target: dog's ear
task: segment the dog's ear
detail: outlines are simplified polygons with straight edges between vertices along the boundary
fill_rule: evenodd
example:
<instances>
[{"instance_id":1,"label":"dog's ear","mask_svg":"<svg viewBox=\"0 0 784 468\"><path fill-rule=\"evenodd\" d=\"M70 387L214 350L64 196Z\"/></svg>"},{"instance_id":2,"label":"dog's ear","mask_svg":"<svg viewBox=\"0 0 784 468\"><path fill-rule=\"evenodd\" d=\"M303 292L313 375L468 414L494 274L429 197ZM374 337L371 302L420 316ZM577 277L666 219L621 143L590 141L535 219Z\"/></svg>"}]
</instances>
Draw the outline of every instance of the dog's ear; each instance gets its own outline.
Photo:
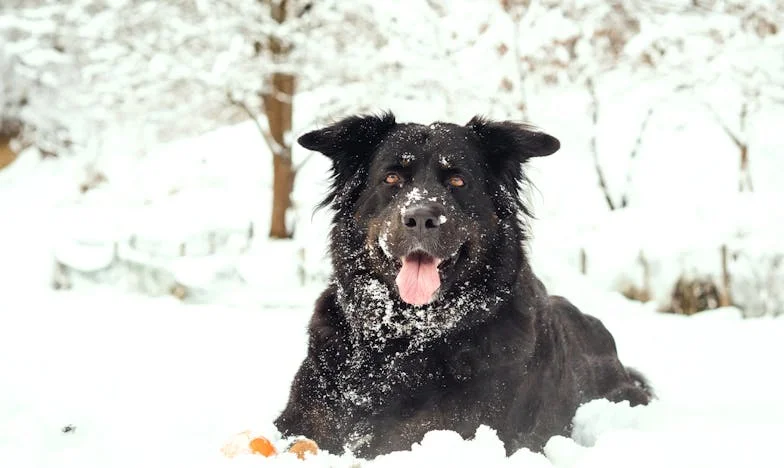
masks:
<instances>
[{"instance_id":1,"label":"dog's ear","mask_svg":"<svg viewBox=\"0 0 784 468\"><path fill-rule=\"evenodd\" d=\"M372 155L376 148L386 135L396 124L394 115L390 112L386 112L379 115L360 115L348 117L332 125L306 133L298 138L298 143L305 148L322 153L332 160L332 188L326 199L322 203L322 207L334 203L337 208L354 199L361 187L361 177L365 176Z\"/></svg>"},{"instance_id":2,"label":"dog's ear","mask_svg":"<svg viewBox=\"0 0 784 468\"><path fill-rule=\"evenodd\" d=\"M485 161L492 176L496 178L505 190L495 196L500 217L504 217L519 209L530 214L520 200L518 194L519 184L526 180L522 165L532 157L546 156L555 153L560 147L560 141L552 136L526 124L508 121L491 121L477 115L469 121L466 126L474 131L478 138L485 157Z\"/></svg>"},{"instance_id":3,"label":"dog's ear","mask_svg":"<svg viewBox=\"0 0 784 468\"><path fill-rule=\"evenodd\" d=\"M483 147L487 151L490 164L504 164L508 161L517 164L523 163L532 157L547 156L556 152L561 147L558 139L529 125L510 121L497 122L488 120L480 116L475 116L468 122L467 127L471 128L479 137Z\"/></svg>"},{"instance_id":4,"label":"dog's ear","mask_svg":"<svg viewBox=\"0 0 784 468\"><path fill-rule=\"evenodd\" d=\"M354 159L364 157L368 151L372 151L389 130L395 125L395 116L390 112L386 112L380 115L360 115L347 117L332 125L306 133L298 138L298 143L305 148L322 153L334 161L347 158Z\"/></svg>"}]
</instances>

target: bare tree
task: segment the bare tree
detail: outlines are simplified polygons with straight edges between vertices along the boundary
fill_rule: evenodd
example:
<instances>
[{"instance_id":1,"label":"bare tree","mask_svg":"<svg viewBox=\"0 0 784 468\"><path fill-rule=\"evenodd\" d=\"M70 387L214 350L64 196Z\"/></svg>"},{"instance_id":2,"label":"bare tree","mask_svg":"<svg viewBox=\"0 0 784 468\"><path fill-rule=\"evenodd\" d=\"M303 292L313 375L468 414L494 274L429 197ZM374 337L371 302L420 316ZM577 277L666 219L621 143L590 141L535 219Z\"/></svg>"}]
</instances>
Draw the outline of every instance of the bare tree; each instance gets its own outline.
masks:
<instances>
[{"instance_id":1,"label":"bare tree","mask_svg":"<svg viewBox=\"0 0 784 468\"><path fill-rule=\"evenodd\" d=\"M601 96L599 92L600 83L607 76L620 71L633 75L638 69L646 67L626 52L627 45L640 33L642 19L632 3L620 1L601 2L564 5L550 0L502 1L503 6L509 10L514 3L518 12L515 16L530 25L557 21L563 25L563 30L549 31L545 34L538 30L538 37L529 37L522 33L518 41L529 44L527 48L528 53L524 58L529 79L547 86L554 85L575 85L584 89L588 98L588 113L592 130L589 142L589 149L601 193L608 208L613 210L627 206L629 202L628 186L619 194L612 188L602 165L598 139L598 129L601 118ZM646 117L636 137L635 147L630 154L627 181L631 179L631 162L636 156L642 143L648 118ZM518 11L523 7L527 8L524 14Z\"/></svg>"},{"instance_id":2,"label":"bare tree","mask_svg":"<svg viewBox=\"0 0 784 468\"><path fill-rule=\"evenodd\" d=\"M502 6L516 5L518 18L523 16L519 11L525 8L527 16L539 5L536 23L556 22L563 26L550 32L534 31L536 35L522 35L520 42L527 45L527 80L548 84L583 86L589 99L588 115L594 128L589 144L599 187L607 206L611 210L628 205L632 165L641 148L655 102L651 102L637 134L630 154L625 186L620 194L603 169L596 129L601 119L601 84L606 77L621 73L640 87L652 82L669 85L673 94L687 90L706 103L711 113L737 149L739 156L739 191L752 191L750 126L755 111L773 101L771 95L784 95L784 65L780 51L784 45L779 25L784 24L784 0L766 0L711 2L680 0L665 3L625 1L564 3L548 0L502 0ZM743 101L728 113L726 99L713 101L703 96L714 86L739 90ZM678 16L683 35L666 26L672 21L673 15ZM694 50L706 51L696 56Z\"/></svg>"},{"instance_id":3,"label":"bare tree","mask_svg":"<svg viewBox=\"0 0 784 468\"><path fill-rule=\"evenodd\" d=\"M738 191L754 191L751 169L752 143L749 131L755 115L762 107L784 103L784 62L781 51L784 46L780 25L784 23L784 0L729 0L725 2L694 1L689 4L662 7L664 12L677 12L687 19L691 34L680 37L661 32L660 36L652 36L641 50L641 55L655 66L667 70L675 92L688 92L702 103L736 149L738 156ZM703 54L695 56L692 51L693 43L699 43ZM716 99L709 93L721 89L721 99ZM731 98L738 95L738 102Z\"/></svg>"},{"instance_id":4,"label":"bare tree","mask_svg":"<svg viewBox=\"0 0 784 468\"><path fill-rule=\"evenodd\" d=\"M417 13L429 27L411 31L405 18L410 12L395 10L376 11L385 7L377 2L322 2L318 4L294 0L254 0L263 5L265 18L259 22L270 24L269 28L257 31L253 46L256 58L265 58L269 63L261 87L250 92L230 94L230 100L255 120L257 127L264 136L273 156L273 198L269 236L275 238L288 238L294 233L287 223L287 214L292 205L291 197L297 172L304 162L293 160L293 104L297 93L305 93L321 87L349 87L355 96L373 96L373 100L358 102L346 96L318 109L310 122L314 123L346 113L379 110L367 104L385 96L393 96L400 100L446 102L450 111L468 101L476 102L505 116L520 118L525 111L521 99L509 99L512 90L503 70L488 80L497 86L486 86L487 74L476 75L476 83L466 79L437 81L420 71L424 69L456 69L462 53L478 48L479 38L490 34L489 25L495 17L490 10L486 16L475 18L475 29L465 27L455 28L456 23L445 20L452 14L460 15L459 5L439 0L419 1ZM501 56L505 54L503 43L494 46L493 52ZM447 34L453 39L446 43L438 43Z\"/></svg>"},{"instance_id":5,"label":"bare tree","mask_svg":"<svg viewBox=\"0 0 784 468\"><path fill-rule=\"evenodd\" d=\"M756 112L766 105L776 105L776 100L770 98L777 93L771 93L771 87L778 88L778 92L784 93L784 82L778 80L783 77L775 78L766 70L762 69L763 64L755 64L751 70L739 70L735 67L732 85L740 89L740 102L734 111L723 115L709 100L701 99L704 105L738 151L739 170L738 175L738 192L753 192L754 188L750 166L751 152L750 121ZM699 93L695 86L687 87L694 93Z\"/></svg>"},{"instance_id":6,"label":"bare tree","mask_svg":"<svg viewBox=\"0 0 784 468\"><path fill-rule=\"evenodd\" d=\"M738 150L739 154L739 173L738 188L739 192L749 191L753 191L753 186L751 174L749 167L749 144L747 135L747 123L749 115L749 101L744 99L740 106L737 119L738 127L737 131L732 129L716 111L710 104L705 103L716 121Z\"/></svg>"}]
</instances>

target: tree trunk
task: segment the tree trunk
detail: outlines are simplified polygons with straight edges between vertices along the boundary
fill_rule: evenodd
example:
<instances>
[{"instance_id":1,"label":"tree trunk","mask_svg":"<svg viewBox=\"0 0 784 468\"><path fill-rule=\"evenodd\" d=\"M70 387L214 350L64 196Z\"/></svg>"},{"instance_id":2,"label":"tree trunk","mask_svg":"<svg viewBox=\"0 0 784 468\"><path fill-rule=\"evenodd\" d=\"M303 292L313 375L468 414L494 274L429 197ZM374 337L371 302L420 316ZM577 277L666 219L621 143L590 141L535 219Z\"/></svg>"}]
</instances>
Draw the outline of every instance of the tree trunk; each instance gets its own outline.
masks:
<instances>
[{"instance_id":1,"label":"tree trunk","mask_svg":"<svg viewBox=\"0 0 784 468\"><path fill-rule=\"evenodd\" d=\"M266 115L269 123L270 135L275 145L272 149L273 157L273 197L270 230L269 234L270 238L289 238L293 235L286 223L286 214L291 205L291 195L296 173L292 163L290 143L286 137L292 130L292 100L295 84L295 76L285 73L273 73L270 90L262 95Z\"/></svg>"},{"instance_id":2,"label":"tree trunk","mask_svg":"<svg viewBox=\"0 0 784 468\"><path fill-rule=\"evenodd\" d=\"M747 191L752 192L754 191L749 165L748 146L746 143L739 147L740 153L740 172L739 191L742 192Z\"/></svg>"},{"instance_id":3,"label":"tree trunk","mask_svg":"<svg viewBox=\"0 0 784 468\"><path fill-rule=\"evenodd\" d=\"M746 131L749 105L748 101L744 101L741 108L739 117L740 129L740 134L745 136L744 140L740 141L741 140L736 141L740 154L739 189L740 193L746 191L753 192L753 187L751 175L749 168L749 149L748 145L749 141L749 137L746 135Z\"/></svg>"},{"instance_id":4,"label":"tree trunk","mask_svg":"<svg viewBox=\"0 0 784 468\"><path fill-rule=\"evenodd\" d=\"M294 232L289 230L286 221L286 215L291 205L291 193L293 189L294 179L296 174L293 168L291 159L277 156L274 156L273 163L273 172L274 176L273 185L273 198L270 229L269 236L272 238L290 238Z\"/></svg>"},{"instance_id":5,"label":"tree trunk","mask_svg":"<svg viewBox=\"0 0 784 468\"><path fill-rule=\"evenodd\" d=\"M293 111L292 104L295 87L295 76L291 73L276 71L270 77L270 84L262 94L262 100L269 127L273 157L273 197L269 237L282 239L292 237L293 233L286 223L286 215L291 205L291 197L296 171L292 163L290 142L288 136L291 132ZM273 34L268 40L268 47L276 64L284 63L291 49ZM284 23L287 16L288 4L287 0L270 1L270 12L273 20L279 24Z\"/></svg>"},{"instance_id":6,"label":"tree trunk","mask_svg":"<svg viewBox=\"0 0 784 468\"><path fill-rule=\"evenodd\" d=\"M722 278L722 290L720 296L720 300L719 307L725 307L731 305L731 294L730 289L731 280L728 265L728 249L726 244L721 245L721 256Z\"/></svg>"},{"instance_id":7,"label":"tree trunk","mask_svg":"<svg viewBox=\"0 0 784 468\"><path fill-rule=\"evenodd\" d=\"M9 137L0 135L0 170L11 164L15 159L17 155L11 148L11 138Z\"/></svg>"}]
</instances>

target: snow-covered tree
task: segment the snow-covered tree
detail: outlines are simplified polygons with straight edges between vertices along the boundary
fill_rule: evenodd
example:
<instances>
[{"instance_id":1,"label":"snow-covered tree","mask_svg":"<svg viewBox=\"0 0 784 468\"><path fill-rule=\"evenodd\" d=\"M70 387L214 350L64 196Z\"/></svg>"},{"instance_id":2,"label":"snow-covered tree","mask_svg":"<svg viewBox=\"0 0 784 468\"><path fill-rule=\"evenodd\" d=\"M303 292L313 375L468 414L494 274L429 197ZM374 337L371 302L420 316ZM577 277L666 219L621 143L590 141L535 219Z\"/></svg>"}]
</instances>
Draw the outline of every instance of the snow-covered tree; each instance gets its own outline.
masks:
<instances>
[{"instance_id":1,"label":"snow-covered tree","mask_svg":"<svg viewBox=\"0 0 784 468\"><path fill-rule=\"evenodd\" d=\"M107 125L140 122L157 130L156 138L167 139L186 133L197 133L247 114L255 118L274 155L274 208L270 234L274 237L289 237L292 228L284 222L298 162L292 161L292 135L302 129L293 127L294 95L316 91L326 97L300 125L306 126L351 112L373 111L399 102L428 103L444 117L453 118L468 108L513 119L521 115L521 99L513 97L514 85L507 70L515 63L505 58L507 47L501 39L511 31L511 23L499 4L469 1L409 0L394 5L368 0L354 2L285 0L175 0L166 2L117 0L75 0L63 3L40 0L20 0L0 10L0 36L7 40L4 48L33 82L30 95L51 105L38 111L31 99L24 120L36 131L36 140L67 131L69 140L78 141L105 133ZM452 70L455 76L443 76L443 70Z\"/></svg>"},{"instance_id":2,"label":"snow-covered tree","mask_svg":"<svg viewBox=\"0 0 784 468\"><path fill-rule=\"evenodd\" d=\"M741 97L735 111L717 107L713 111L743 153L745 120L780 81L780 70L770 58L743 61L744 51L776 50L781 44L782 1L743 3L737 0L722 3L678 0L656 5L632 0L500 0L492 3L469 0L408 0L397 2L320 0L170 0L165 2L120 0L8 0L0 6L0 67L4 74L3 115L23 125L31 141L52 154L99 139L108 132L143 127L138 139L165 140L197 133L249 116L254 117L273 155L274 207L270 235L287 238L293 229L285 221L297 168L304 162L291 150L294 136L309 126L350 113L407 105L446 119L467 119L472 112L513 119L527 119L527 95L538 86L577 85L585 89L595 127L602 116L599 104L606 79L623 74L638 87L668 79L672 90L688 88L705 99L717 77L733 76ZM599 179L611 209L627 204L626 192L603 177L595 136L592 144ZM294 105L303 96L308 97L308 106L299 112ZM638 149L647 121L646 116L636 137Z\"/></svg>"},{"instance_id":3,"label":"snow-covered tree","mask_svg":"<svg viewBox=\"0 0 784 468\"><path fill-rule=\"evenodd\" d=\"M22 93L19 93L17 88L12 86L14 75L11 64L7 63L8 58L0 50L0 169L8 165L15 159L18 148L15 148L18 144L17 140L21 134L22 128L19 118L20 109L25 103L25 99Z\"/></svg>"},{"instance_id":4,"label":"snow-covered tree","mask_svg":"<svg viewBox=\"0 0 784 468\"><path fill-rule=\"evenodd\" d=\"M65 123L67 118L62 112L70 110L59 105L68 98L65 94L61 99L57 95L73 78L66 66L67 58L59 53L57 43L47 34L56 27L55 22L46 17L47 12L36 10L36 16L31 18L23 17L13 19L4 14L9 5L4 4L0 9L0 33L3 40L0 44L0 73L3 78L0 99L0 116L6 124L13 121L14 139L22 138L37 145L44 154L56 154L58 150L69 145L71 140L67 135ZM36 43L30 43L28 30L35 30L47 39L52 47L38 48Z\"/></svg>"},{"instance_id":5,"label":"snow-covered tree","mask_svg":"<svg viewBox=\"0 0 784 468\"><path fill-rule=\"evenodd\" d=\"M303 129L294 127L295 95L317 94L328 97L314 105L308 118L300 119L300 126L308 126L349 113L376 111L381 106L400 102L429 103L445 117L453 117L467 107L512 118L519 114L520 100L508 99L511 86L504 80L498 57L504 55L497 30L511 25L497 4L467 1L409 0L394 5L368 0L345 2L330 0L311 2L296 0L247 0L228 2L208 2L205 19L209 34L225 42L208 79L214 86L225 89L230 102L255 119L273 154L273 205L270 236L289 237L292 228L286 225L286 213L290 206L290 195L299 162L293 161L292 136ZM242 16L221 15L228 4L242 12ZM455 70L455 77L442 77L441 70Z\"/></svg>"},{"instance_id":6,"label":"snow-covered tree","mask_svg":"<svg viewBox=\"0 0 784 468\"><path fill-rule=\"evenodd\" d=\"M682 23L689 34L682 34L678 40L658 34L646 39L642 46L654 65L670 69L678 91L690 93L704 105L727 136L729 141L737 150L739 156L738 191L753 191L750 163L752 146L749 135L756 114L764 107L784 105L784 35L781 30L784 20L784 1L778 0L743 1L734 0L723 2L693 2L693 8L684 8Z\"/></svg>"},{"instance_id":7,"label":"snow-covered tree","mask_svg":"<svg viewBox=\"0 0 784 468\"><path fill-rule=\"evenodd\" d=\"M106 130L107 126L135 121L157 129L156 138L165 140L190 133L195 134L215 126L227 108L222 91L204 83L200 72L214 61L217 45L199 39L203 19L191 1L141 2L118 0L76 0L68 2L49 2L41 0L19 0L13 4L0 5L0 44L13 68L14 76L8 81L26 95L26 104L20 112L24 125L34 131L36 143L50 138L53 150L62 150L68 140L83 143ZM54 134L68 136L63 138L51 138Z\"/></svg>"},{"instance_id":8,"label":"snow-covered tree","mask_svg":"<svg viewBox=\"0 0 784 468\"><path fill-rule=\"evenodd\" d=\"M627 206L628 194L622 183L608 181L600 161L596 130L602 117L601 103L604 95L617 93L619 80L629 87L647 87L653 89L649 105L641 110L639 131L635 134L629 160L635 159L650 117L658 103L668 96L687 91L704 103L740 154L740 190L750 190L748 126L754 111L762 106L784 101L784 39L779 26L784 23L784 2L763 0L749 2L737 0L722 2L691 0L676 0L665 2L640 2L632 0L597 1L501 0L506 9L512 11L521 28L518 48L524 64L521 72L529 83L540 85L577 85L585 88L589 104L588 112L594 127L590 144L599 185L610 209ZM625 179L627 187L631 176L630 171Z\"/></svg>"}]
</instances>

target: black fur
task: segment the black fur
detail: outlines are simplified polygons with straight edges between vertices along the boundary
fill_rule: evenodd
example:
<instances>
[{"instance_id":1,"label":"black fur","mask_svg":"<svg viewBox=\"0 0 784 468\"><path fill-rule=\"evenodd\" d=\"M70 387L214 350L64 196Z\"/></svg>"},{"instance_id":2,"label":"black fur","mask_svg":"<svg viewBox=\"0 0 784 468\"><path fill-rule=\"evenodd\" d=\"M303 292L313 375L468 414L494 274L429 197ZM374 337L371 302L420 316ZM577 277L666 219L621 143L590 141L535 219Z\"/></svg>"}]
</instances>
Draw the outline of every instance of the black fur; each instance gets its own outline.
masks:
<instances>
[{"instance_id":1,"label":"black fur","mask_svg":"<svg viewBox=\"0 0 784 468\"><path fill-rule=\"evenodd\" d=\"M331 241L334 280L318 300L309 328L309 351L292 384L289 403L275 423L285 435L305 435L334 454L350 449L363 458L409 448L430 430L450 429L470 438L481 423L495 428L510 454L522 446L537 450L554 434L567 434L577 406L599 397L645 405L653 395L641 374L626 369L618 359L613 338L598 319L584 314L563 297L551 296L530 269L523 246L526 236L523 219L528 212L517 191L525 180L524 163L531 157L550 155L559 149L558 139L521 124L474 118L465 126L437 122L429 126L396 123L391 113L378 116L355 116L302 136L298 143L333 159L333 186L325 202L335 210ZM419 307L402 301L395 282L403 257L413 253L443 260L439 265L440 287L430 303ZM406 212L413 207L424 207L444 216L425 234L407 227Z\"/></svg>"}]
</instances>

